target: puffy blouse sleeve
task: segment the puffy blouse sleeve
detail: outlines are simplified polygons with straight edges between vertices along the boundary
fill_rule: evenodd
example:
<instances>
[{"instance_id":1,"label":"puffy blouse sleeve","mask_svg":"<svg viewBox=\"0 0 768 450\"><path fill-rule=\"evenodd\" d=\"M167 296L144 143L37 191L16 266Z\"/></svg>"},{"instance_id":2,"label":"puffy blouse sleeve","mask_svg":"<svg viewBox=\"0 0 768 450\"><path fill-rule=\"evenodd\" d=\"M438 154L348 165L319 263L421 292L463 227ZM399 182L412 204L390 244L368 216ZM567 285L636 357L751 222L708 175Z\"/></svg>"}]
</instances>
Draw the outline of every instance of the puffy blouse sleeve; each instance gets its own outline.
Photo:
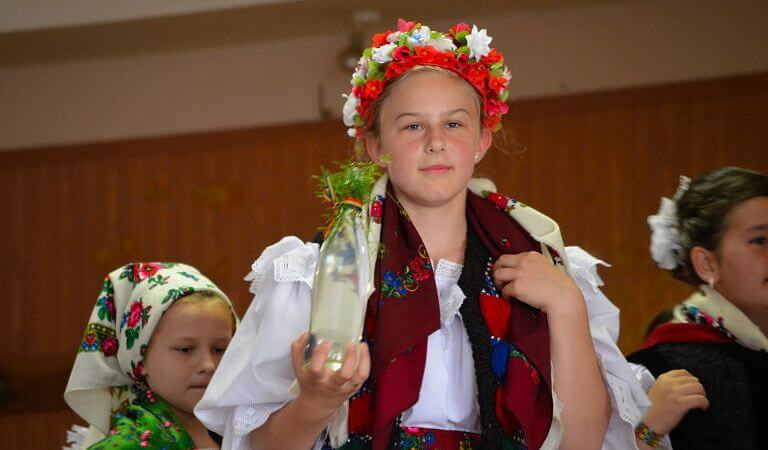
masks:
<instances>
[{"instance_id":1,"label":"puffy blouse sleeve","mask_svg":"<svg viewBox=\"0 0 768 450\"><path fill-rule=\"evenodd\" d=\"M651 404L641 383L617 345L619 333L619 310L603 293L599 287L604 284L597 272L597 265L609 265L594 257L579 247L565 247L570 273L582 292L587 305L590 329L594 347L611 402L611 416L602 449L637 449L634 432L634 428L640 421Z\"/></svg>"},{"instance_id":2,"label":"puffy blouse sleeve","mask_svg":"<svg viewBox=\"0 0 768 450\"><path fill-rule=\"evenodd\" d=\"M247 434L265 423L271 414L279 409L294 396L289 390L295 378L291 364L290 343L309 327L312 279L318 252L317 244L305 243L295 237L287 237L266 249L254 264L245 281L251 281L250 291L254 296L202 399L195 408L195 414L208 428L224 437L222 449L241 450L249 449Z\"/></svg>"}]
</instances>

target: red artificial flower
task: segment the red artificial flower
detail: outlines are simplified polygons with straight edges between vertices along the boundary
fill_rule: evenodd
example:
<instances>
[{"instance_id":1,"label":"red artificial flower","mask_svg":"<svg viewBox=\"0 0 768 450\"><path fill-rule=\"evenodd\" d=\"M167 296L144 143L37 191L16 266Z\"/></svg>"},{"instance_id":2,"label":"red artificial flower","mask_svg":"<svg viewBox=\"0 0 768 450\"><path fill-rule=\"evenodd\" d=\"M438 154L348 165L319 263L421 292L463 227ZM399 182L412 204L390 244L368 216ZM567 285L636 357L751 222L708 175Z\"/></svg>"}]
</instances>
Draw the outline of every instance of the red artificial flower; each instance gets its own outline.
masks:
<instances>
[{"instance_id":1,"label":"red artificial flower","mask_svg":"<svg viewBox=\"0 0 768 450\"><path fill-rule=\"evenodd\" d=\"M489 114L491 115L504 114L508 112L509 108L507 104L497 99L489 99L486 104L486 108Z\"/></svg>"},{"instance_id":2,"label":"red artificial flower","mask_svg":"<svg viewBox=\"0 0 768 450\"><path fill-rule=\"evenodd\" d=\"M363 91L363 86L359 85L355 85L352 89L352 94L354 97L361 98Z\"/></svg>"},{"instance_id":3,"label":"red artificial flower","mask_svg":"<svg viewBox=\"0 0 768 450\"><path fill-rule=\"evenodd\" d=\"M412 65L407 61L391 61L387 66L385 70L385 79L391 80L397 77L412 67Z\"/></svg>"},{"instance_id":4,"label":"red artificial flower","mask_svg":"<svg viewBox=\"0 0 768 450\"><path fill-rule=\"evenodd\" d=\"M401 18L399 19L398 20L398 31L403 32L407 32L411 30L415 25L415 23L411 21L405 21L405 20Z\"/></svg>"},{"instance_id":5,"label":"red artificial flower","mask_svg":"<svg viewBox=\"0 0 768 450\"><path fill-rule=\"evenodd\" d=\"M498 62L504 61L501 52L494 48L489 51L489 53L481 58L482 63L489 66Z\"/></svg>"},{"instance_id":6,"label":"red artificial flower","mask_svg":"<svg viewBox=\"0 0 768 450\"><path fill-rule=\"evenodd\" d=\"M467 67L469 63L469 57L468 55L464 53L460 53L456 58L456 62L457 66L459 69L463 69Z\"/></svg>"},{"instance_id":7,"label":"red artificial flower","mask_svg":"<svg viewBox=\"0 0 768 450\"><path fill-rule=\"evenodd\" d=\"M381 80L377 80L373 79L367 81L363 88L362 94L360 96L361 99L367 99L372 100L378 97L383 89L383 84Z\"/></svg>"},{"instance_id":8,"label":"red artificial flower","mask_svg":"<svg viewBox=\"0 0 768 450\"><path fill-rule=\"evenodd\" d=\"M455 36L458 34L462 32L470 32L471 28L466 23L462 22L457 24L449 29L449 33L453 36Z\"/></svg>"},{"instance_id":9,"label":"red artificial flower","mask_svg":"<svg viewBox=\"0 0 768 450\"><path fill-rule=\"evenodd\" d=\"M491 76L488 82L489 88L493 91L497 93L506 88L508 84L508 80L504 77L499 77Z\"/></svg>"},{"instance_id":10,"label":"red artificial flower","mask_svg":"<svg viewBox=\"0 0 768 450\"><path fill-rule=\"evenodd\" d=\"M141 319L142 307L142 301L137 301L132 304L130 308L129 316L127 322L127 327L131 328L135 327Z\"/></svg>"},{"instance_id":11,"label":"red artificial flower","mask_svg":"<svg viewBox=\"0 0 768 450\"><path fill-rule=\"evenodd\" d=\"M387 38L389 34L391 34L390 30L385 32L376 34L372 37L372 46L377 48L387 44L388 43Z\"/></svg>"},{"instance_id":12,"label":"red artificial flower","mask_svg":"<svg viewBox=\"0 0 768 450\"><path fill-rule=\"evenodd\" d=\"M103 354L108 357L116 354L118 347L118 343L116 339L110 336L107 336L102 340L101 347Z\"/></svg>"},{"instance_id":13,"label":"red artificial flower","mask_svg":"<svg viewBox=\"0 0 768 450\"><path fill-rule=\"evenodd\" d=\"M405 59L409 57L411 54L410 48L407 45L403 45L393 50L392 55L392 59L396 61L400 61Z\"/></svg>"},{"instance_id":14,"label":"red artificial flower","mask_svg":"<svg viewBox=\"0 0 768 450\"><path fill-rule=\"evenodd\" d=\"M501 116L499 115L491 115L486 118L483 123L484 128L494 131L500 126L501 120Z\"/></svg>"},{"instance_id":15,"label":"red artificial flower","mask_svg":"<svg viewBox=\"0 0 768 450\"><path fill-rule=\"evenodd\" d=\"M478 90L485 98L485 81L489 75L487 70L482 65L478 64L474 64L466 67L463 72L464 78Z\"/></svg>"}]
</instances>

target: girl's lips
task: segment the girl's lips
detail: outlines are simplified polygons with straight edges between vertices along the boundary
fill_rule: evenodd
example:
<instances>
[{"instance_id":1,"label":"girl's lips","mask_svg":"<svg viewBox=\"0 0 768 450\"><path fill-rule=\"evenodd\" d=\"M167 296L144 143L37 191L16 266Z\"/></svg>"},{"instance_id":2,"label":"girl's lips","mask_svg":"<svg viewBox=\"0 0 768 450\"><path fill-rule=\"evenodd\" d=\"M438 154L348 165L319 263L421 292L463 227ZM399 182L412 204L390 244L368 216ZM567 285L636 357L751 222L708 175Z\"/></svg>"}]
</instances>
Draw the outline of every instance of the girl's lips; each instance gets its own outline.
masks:
<instances>
[{"instance_id":1,"label":"girl's lips","mask_svg":"<svg viewBox=\"0 0 768 450\"><path fill-rule=\"evenodd\" d=\"M452 168L451 167L446 165L440 164L434 164L436 165L431 165L421 169L424 172L432 174L440 174L448 171Z\"/></svg>"}]
</instances>

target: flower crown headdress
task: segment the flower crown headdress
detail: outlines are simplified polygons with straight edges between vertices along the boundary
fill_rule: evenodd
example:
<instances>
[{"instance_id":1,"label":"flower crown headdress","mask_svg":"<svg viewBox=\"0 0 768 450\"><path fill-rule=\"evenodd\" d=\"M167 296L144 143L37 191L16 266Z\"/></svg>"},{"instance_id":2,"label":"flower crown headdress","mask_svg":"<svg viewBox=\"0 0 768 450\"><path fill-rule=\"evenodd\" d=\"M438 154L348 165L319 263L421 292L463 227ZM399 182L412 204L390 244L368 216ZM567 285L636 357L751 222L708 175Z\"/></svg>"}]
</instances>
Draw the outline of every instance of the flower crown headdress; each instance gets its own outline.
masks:
<instances>
[{"instance_id":1,"label":"flower crown headdress","mask_svg":"<svg viewBox=\"0 0 768 450\"><path fill-rule=\"evenodd\" d=\"M681 260L682 247L679 241L679 220L677 214L677 202L688 189L690 184L691 179L685 176L680 176L679 185L675 194L672 199L662 197L659 210L656 215L652 215L648 217L648 223L652 231L651 238L650 250L652 258L660 268L668 270L674 270L679 264Z\"/></svg>"},{"instance_id":2,"label":"flower crown headdress","mask_svg":"<svg viewBox=\"0 0 768 450\"><path fill-rule=\"evenodd\" d=\"M479 30L474 24L471 28L465 23L460 23L451 28L448 33L433 31L428 26L399 19L397 30L380 33L373 36L372 46L364 50L351 79L352 89L343 108L343 120L348 129L348 136L360 138L369 120L369 105L378 97L389 82L416 66L436 66L452 70L473 86L480 95L484 128L495 131L501 127L501 117L509 110L506 101L509 95L507 86L511 76L499 51L489 46L492 39L484 29Z\"/></svg>"}]
</instances>

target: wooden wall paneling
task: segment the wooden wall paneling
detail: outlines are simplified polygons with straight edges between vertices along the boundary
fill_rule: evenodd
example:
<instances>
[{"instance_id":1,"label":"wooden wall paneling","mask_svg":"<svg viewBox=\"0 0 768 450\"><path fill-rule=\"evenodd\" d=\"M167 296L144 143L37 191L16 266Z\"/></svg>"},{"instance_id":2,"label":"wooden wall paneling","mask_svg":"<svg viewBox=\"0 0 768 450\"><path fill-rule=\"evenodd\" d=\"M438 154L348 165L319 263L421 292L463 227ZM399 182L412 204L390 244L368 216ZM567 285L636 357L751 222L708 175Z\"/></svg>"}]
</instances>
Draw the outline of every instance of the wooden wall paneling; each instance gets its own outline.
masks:
<instances>
[{"instance_id":1,"label":"wooden wall paneling","mask_svg":"<svg viewBox=\"0 0 768 450\"><path fill-rule=\"evenodd\" d=\"M35 434L34 441L25 441L23 448L58 448L64 441L64 430L77 418L65 408L61 396L74 355L104 275L124 262L149 259L187 261L211 276L230 296L241 314L251 300L243 276L264 248L289 233L309 240L321 222L322 205L314 196L318 167L348 158L352 145L340 124L335 121L258 129L240 130L0 153L0 209L5 216L0 223L2 273L12 281L3 296L0 328L5 344L0 350L0 375L10 383L8 399L0 408L0 433L22 430ZM768 172L768 74L515 102L506 126L512 146L507 154L492 149L478 170L496 181L500 190L550 215L560 223L567 244L580 245L614 265L600 270L606 282L605 293L621 308L622 326L620 346L629 352L641 343L646 324L658 311L679 301L692 290L652 264L648 252L649 232L645 218L657 210L660 196L672 196L678 174L696 176L722 165L738 165Z\"/></svg>"}]
</instances>

